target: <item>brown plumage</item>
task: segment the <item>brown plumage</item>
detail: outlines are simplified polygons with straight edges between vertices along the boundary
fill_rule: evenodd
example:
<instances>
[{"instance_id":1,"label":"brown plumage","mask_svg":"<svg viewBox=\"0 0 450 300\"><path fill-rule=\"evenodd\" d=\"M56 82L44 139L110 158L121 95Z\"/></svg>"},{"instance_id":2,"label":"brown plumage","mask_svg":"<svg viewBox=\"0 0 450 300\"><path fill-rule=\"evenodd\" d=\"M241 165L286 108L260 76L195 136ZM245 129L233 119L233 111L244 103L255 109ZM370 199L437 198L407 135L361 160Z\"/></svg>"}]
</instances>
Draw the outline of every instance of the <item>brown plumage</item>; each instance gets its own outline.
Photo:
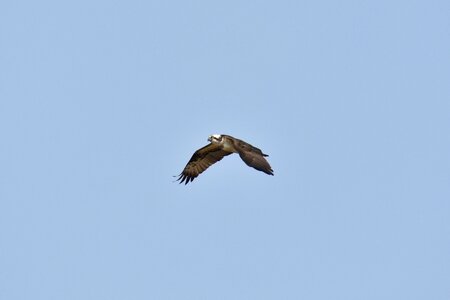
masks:
<instances>
[{"instance_id":1,"label":"brown plumage","mask_svg":"<svg viewBox=\"0 0 450 300\"><path fill-rule=\"evenodd\" d=\"M210 166L219 161L224 157L233 153L238 153L243 161L249 166L270 175L273 175L273 170L267 161L264 157L268 156L259 149L243 141L227 135L219 135L215 134L208 137L209 144L196 151L191 158L177 180L186 184L192 181Z\"/></svg>"}]
</instances>

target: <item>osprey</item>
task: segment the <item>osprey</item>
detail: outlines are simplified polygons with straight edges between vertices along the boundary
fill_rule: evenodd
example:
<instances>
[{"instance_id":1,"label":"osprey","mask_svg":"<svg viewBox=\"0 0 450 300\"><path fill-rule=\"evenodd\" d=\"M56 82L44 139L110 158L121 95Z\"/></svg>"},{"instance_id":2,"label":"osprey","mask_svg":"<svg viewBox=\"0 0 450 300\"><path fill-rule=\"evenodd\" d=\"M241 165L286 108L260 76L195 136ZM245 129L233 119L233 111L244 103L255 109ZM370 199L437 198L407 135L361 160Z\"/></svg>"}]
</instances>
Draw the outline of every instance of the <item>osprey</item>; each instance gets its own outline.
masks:
<instances>
[{"instance_id":1,"label":"osprey","mask_svg":"<svg viewBox=\"0 0 450 300\"><path fill-rule=\"evenodd\" d=\"M241 140L228 135L213 134L208 137L209 144L199 149L194 153L177 180L186 184L192 181L200 174L213 164L219 161L224 157L233 153L238 153L241 158L247 165L265 173L269 175L273 175L273 170L265 158L269 155L263 153L260 149L253 146Z\"/></svg>"}]
</instances>

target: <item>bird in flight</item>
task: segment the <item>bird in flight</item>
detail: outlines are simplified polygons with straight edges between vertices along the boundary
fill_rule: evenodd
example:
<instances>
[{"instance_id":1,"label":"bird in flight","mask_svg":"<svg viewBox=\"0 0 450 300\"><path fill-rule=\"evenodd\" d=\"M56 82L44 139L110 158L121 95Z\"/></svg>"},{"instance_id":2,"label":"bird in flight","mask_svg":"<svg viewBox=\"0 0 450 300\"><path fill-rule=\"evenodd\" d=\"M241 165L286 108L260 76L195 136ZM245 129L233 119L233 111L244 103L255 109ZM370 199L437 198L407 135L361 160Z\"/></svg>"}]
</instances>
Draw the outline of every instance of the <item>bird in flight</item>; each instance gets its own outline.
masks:
<instances>
[{"instance_id":1,"label":"bird in flight","mask_svg":"<svg viewBox=\"0 0 450 300\"><path fill-rule=\"evenodd\" d=\"M180 184L184 182L186 184L192 181L209 167L213 164L219 161L224 157L233 153L238 153L241 158L247 165L265 173L273 176L273 170L265 158L269 155L263 153L260 149L253 146L241 140L228 135L220 134L213 134L208 137L209 144L199 149L194 153L177 180Z\"/></svg>"}]
</instances>

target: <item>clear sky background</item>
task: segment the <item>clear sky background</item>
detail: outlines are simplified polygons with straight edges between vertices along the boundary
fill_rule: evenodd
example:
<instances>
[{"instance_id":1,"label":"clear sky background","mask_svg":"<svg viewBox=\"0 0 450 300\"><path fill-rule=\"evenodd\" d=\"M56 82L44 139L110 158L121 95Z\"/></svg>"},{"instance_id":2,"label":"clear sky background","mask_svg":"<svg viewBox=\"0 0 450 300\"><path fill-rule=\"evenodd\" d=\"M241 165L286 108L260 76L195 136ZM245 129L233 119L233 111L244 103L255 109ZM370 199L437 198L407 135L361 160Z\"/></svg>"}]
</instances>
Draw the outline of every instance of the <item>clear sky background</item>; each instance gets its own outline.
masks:
<instances>
[{"instance_id":1,"label":"clear sky background","mask_svg":"<svg viewBox=\"0 0 450 300\"><path fill-rule=\"evenodd\" d=\"M450 1L348 1L42 1L2 1L0 5L0 299L324 299L419 299L450 300ZM195 150L207 144L208 134L225 133L243 139L267 152L276 176L271 177L246 166L237 155L226 157L187 186L173 182Z\"/></svg>"}]
</instances>

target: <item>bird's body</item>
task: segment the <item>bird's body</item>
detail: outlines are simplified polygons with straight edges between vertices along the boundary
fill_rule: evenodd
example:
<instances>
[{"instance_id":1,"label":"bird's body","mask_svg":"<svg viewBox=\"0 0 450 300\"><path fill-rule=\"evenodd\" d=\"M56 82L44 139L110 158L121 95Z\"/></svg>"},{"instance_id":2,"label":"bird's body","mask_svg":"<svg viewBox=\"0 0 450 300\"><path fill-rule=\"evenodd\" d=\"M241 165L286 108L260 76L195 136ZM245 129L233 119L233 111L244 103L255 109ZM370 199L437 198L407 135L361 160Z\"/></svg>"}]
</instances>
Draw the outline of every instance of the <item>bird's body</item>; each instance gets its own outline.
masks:
<instances>
[{"instance_id":1,"label":"bird's body","mask_svg":"<svg viewBox=\"0 0 450 300\"><path fill-rule=\"evenodd\" d=\"M210 166L220 160L224 157L233 153L238 153L243 161L249 166L252 167L269 175L273 175L273 170L267 161L264 157L268 156L259 149L241 140L228 135L214 134L208 137L209 144L200 149L195 152L180 175L178 179L181 183L187 183L193 180Z\"/></svg>"}]
</instances>

